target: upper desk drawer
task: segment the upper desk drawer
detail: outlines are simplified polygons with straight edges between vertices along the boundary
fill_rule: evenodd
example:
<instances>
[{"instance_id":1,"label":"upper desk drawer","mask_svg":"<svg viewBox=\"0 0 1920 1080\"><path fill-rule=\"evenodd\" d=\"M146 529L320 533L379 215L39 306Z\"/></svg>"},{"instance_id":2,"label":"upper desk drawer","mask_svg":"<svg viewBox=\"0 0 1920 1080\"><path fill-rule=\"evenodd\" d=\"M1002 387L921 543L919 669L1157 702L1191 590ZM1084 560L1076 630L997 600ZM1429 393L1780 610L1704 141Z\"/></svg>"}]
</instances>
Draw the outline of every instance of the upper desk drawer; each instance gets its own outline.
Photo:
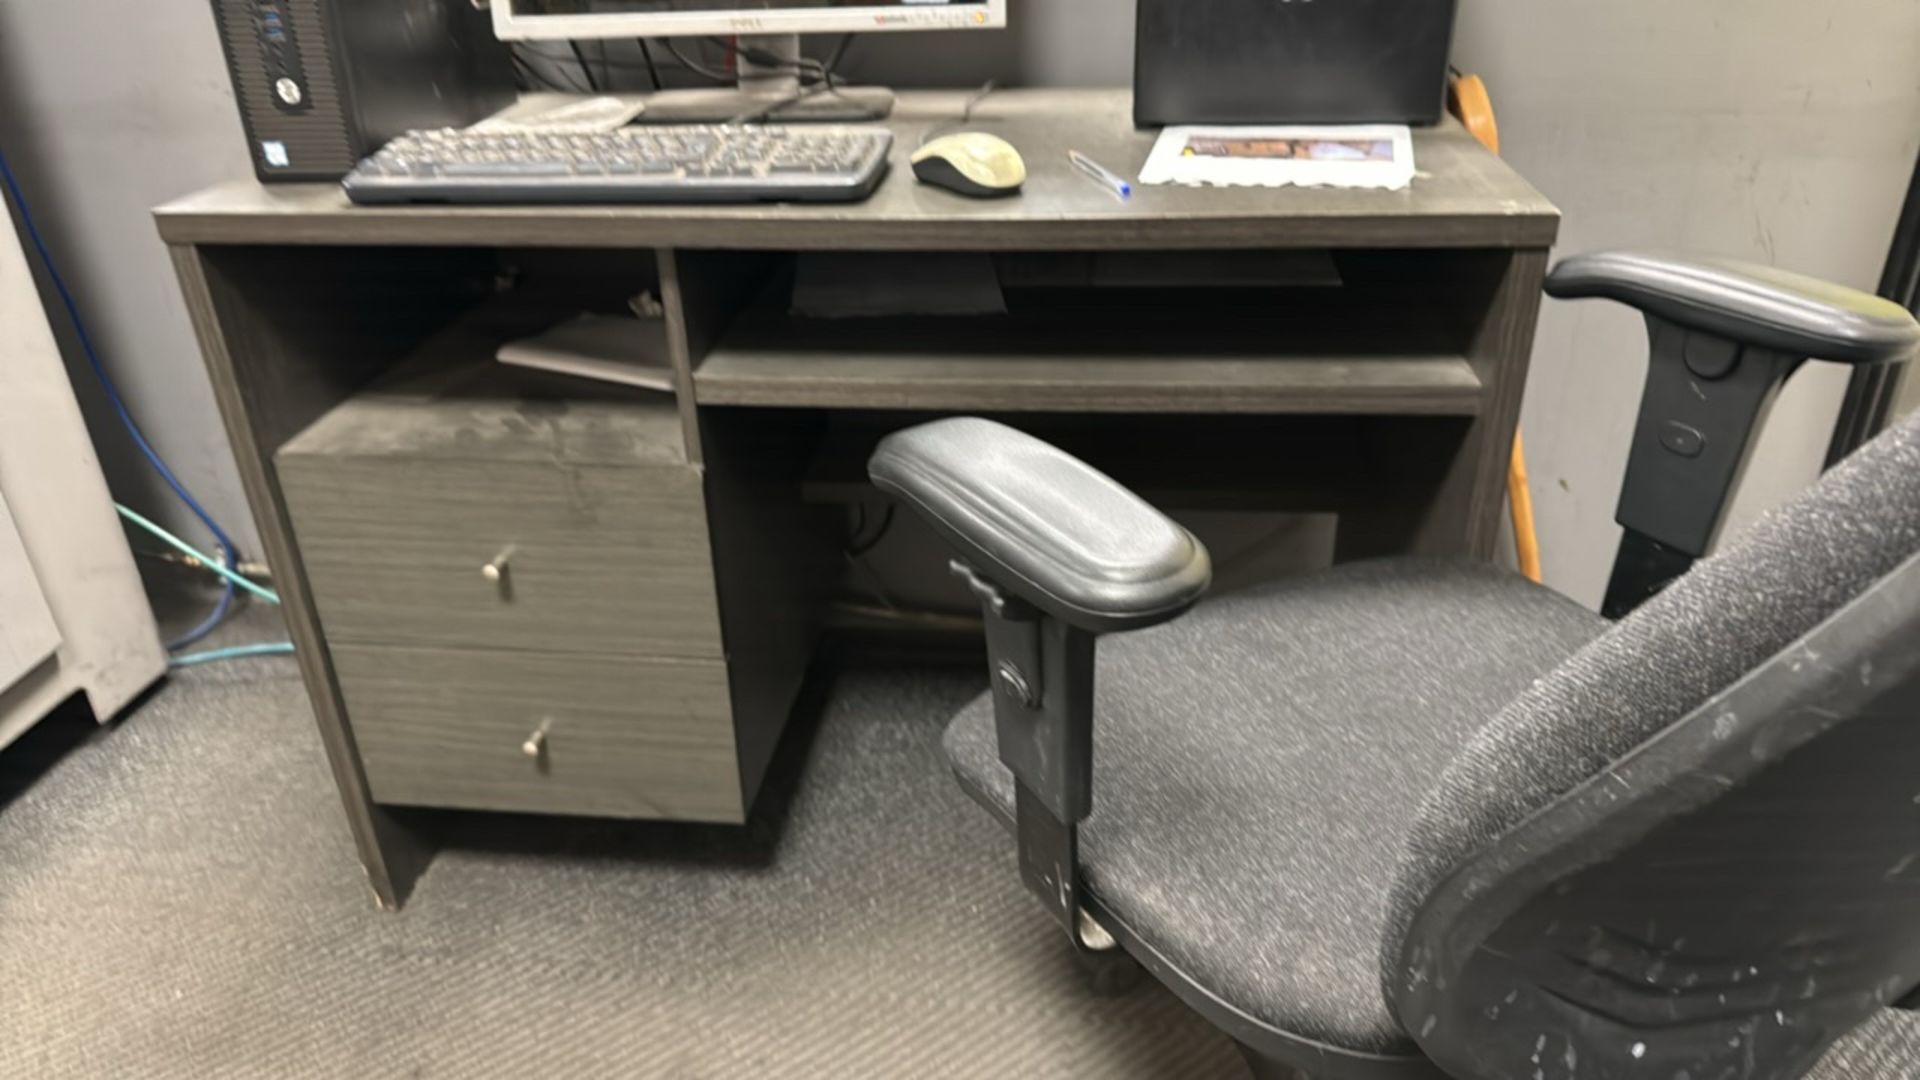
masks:
<instances>
[{"instance_id":1,"label":"upper desk drawer","mask_svg":"<svg viewBox=\"0 0 1920 1080\"><path fill-rule=\"evenodd\" d=\"M699 475L694 469L633 471L598 467L282 456L279 471L325 634L333 641L718 658L722 653Z\"/></svg>"},{"instance_id":2,"label":"upper desk drawer","mask_svg":"<svg viewBox=\"0 0 1920 1080\"><path fill-rule=\"evenodd\" d=\"M484 362L426 372L403 371L343 404L281 448L277 470L324 631L331 641L709 658L723 655L700 469L685 464L678 413L671 399L624 393L600 394L591 384L531 376Z\"/></svg>"}]
</instances>

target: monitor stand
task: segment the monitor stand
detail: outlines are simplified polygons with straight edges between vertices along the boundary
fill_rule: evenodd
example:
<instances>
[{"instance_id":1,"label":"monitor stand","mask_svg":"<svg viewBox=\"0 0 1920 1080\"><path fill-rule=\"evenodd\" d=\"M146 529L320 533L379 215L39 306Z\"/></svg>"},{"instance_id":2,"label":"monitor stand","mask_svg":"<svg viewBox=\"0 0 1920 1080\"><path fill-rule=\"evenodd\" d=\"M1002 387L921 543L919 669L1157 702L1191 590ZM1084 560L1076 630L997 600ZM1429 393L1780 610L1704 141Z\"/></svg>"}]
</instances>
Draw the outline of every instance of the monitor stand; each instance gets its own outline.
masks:
<instances>
[{"instance_id":1,"label":"monitor stand","mask_svg":"<svg viewBox=\"0 0 1920 1080\"><path fill-rule=\"evenodd\" d=\"M786 64L769 66L753 62L743 53L735 53L738 87L664 91L648 96L639 123L723 123L744 116L775 122L856 122L883 119L891 112L895 95L886 88L837 86L833 92L819 86L803 94L802 81L792 68L801 56L799 35L742 35L740 46L781 58Z\"/></svg>"}]
</instances>

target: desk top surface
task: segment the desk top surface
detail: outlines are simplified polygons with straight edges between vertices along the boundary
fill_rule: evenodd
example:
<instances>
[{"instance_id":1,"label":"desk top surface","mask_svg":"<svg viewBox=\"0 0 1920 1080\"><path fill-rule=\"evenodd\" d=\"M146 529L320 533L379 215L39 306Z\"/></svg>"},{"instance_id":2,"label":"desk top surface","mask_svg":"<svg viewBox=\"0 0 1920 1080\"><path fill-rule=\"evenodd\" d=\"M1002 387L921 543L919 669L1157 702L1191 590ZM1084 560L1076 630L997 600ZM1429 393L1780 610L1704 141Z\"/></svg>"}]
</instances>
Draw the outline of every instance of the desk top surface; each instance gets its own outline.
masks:
<instances>
[{"instance_id":1,"label":"desk top surface","mask_svg":"<svg viewBox=\"0 0 1920 1080\"><path fill-rule=\"evenodd\" d=\"M1513 170L1453 122L1415 132L1416 179L1408 191L1140 186L1126 204L1069 166L1066 151L1075 148L1123 174L1137 175L1159 133L1133 128L1127 90L1003 90L980 103L966 129L997 133L1020 149L1030 170L1023 194L1003 200L973 200L915 182L906 159L932 127L955 128L969 91L902 92L889 125L896 133L892 172L872 198L862 203L819 205L537 206L462 206L354 207L335 183L263 185L250 179L219 184L156 209L161 236L173 244L474 245L565 247L674 247L738 249L1005 250L1292 247L1547 247L1557 236L1559 211Z\"/></svg>"}]
</instances>

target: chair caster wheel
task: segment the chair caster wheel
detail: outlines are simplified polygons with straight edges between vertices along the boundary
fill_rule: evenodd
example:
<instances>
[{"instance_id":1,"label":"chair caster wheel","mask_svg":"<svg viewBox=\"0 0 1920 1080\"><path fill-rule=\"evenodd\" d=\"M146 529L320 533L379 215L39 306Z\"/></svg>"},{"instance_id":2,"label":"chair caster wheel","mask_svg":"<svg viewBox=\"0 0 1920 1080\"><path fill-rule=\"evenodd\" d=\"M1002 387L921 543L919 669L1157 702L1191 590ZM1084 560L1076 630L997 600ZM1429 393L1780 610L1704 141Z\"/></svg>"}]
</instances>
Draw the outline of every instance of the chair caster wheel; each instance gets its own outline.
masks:
<instances>
[{"instance_id":1,"label":"chair caster wheel","mask_svg":"<svg viewBox=\"0 0 1920 1080\"><path fill-rule=\"evenodd\" d=\"M1099 997L1118 997L1131 992L1144 980L1145 972L1138 962L1119 949L1104 952L1076 952L1075 959L1093 992Z\"/></svg>"},{"instance_id":2,"label":"chair caster wheel","mask_svg":"<svg viewBox=\"0 0 1920 1080\"><path fill-rule=\"evenodd\" d=\"M1243 1044L1235 1043L1250 1069L1253 1080L1314 1080L1308 1074L1288 1064L1265 1057Z\"/></svg>"}]
</instances>

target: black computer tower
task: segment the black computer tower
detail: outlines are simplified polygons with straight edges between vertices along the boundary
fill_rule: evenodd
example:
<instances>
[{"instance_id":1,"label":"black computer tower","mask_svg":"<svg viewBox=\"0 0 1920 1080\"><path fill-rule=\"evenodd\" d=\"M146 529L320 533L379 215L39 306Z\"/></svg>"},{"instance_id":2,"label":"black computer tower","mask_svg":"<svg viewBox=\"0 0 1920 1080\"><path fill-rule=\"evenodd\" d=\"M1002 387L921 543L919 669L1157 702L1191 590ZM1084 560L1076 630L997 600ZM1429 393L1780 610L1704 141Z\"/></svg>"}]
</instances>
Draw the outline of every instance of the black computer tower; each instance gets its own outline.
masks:
<instances>
[{"instance_id":1,"label":"black computer tower","mask_svg":"<svg viewBox=\"0 0 1920 1080\"><path fill-rule=\"evenodd\" d=\"M470 0L211 0L256 173L262 181L337 180L391 138L409 129L466 125L510 105L514 95L512 63L506 46L494 37L488 15Z\"/></svg>"},{"instance_id":2,"label":"black computer tower","mask_svg":"<svg viewBox=\"0 0 1920 1080\"><path fill-rule=\"evenodd\" d=\"M1140 127L1180 124L1282 124L1437 123L1442 113L1457 0L1137 0L1135 118Z\"/></svg>"}]
</instances>

